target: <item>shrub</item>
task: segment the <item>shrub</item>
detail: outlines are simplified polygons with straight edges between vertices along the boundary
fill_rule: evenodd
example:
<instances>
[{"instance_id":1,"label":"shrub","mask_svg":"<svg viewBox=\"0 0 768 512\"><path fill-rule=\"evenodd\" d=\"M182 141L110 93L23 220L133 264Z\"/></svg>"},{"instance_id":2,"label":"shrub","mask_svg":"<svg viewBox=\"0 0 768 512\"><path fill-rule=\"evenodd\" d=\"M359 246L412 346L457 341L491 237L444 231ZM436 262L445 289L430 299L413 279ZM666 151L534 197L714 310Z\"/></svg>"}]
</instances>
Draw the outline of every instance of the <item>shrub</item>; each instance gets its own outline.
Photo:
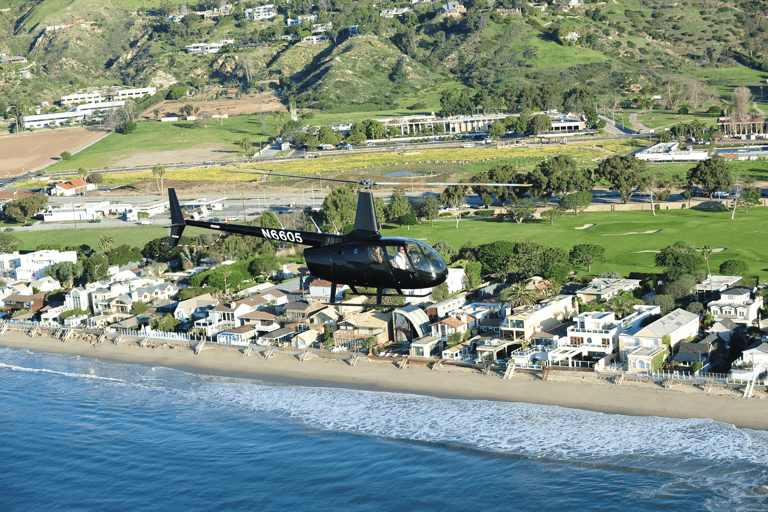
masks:
<instances>
[{"instance_id":1,"label":"shrub","mask_svg":"<svg viewBox=\"0 0 768 512\"><path fill-rule=\"evenodd\" d=\"M72 159L72 154L67 151L63 151L60 155L61 159L64 161L68 161Z\"/></svg>"},{"instance_id":2,"label":"shrub","mask_svg":"<svg viewBox=\"0 0 768 512\"><path fill-rule=\"evenodd\" d=\"M745 261L739 260L727 260L720 265L719 270L721 275L742 276L747 272L747 265Z\"/></svg>"},{"instance_id":3,"label":"shrub","mask_svg":"<svg viewBox=\"0 0 768 512\"><path fill-rule=\"evenodd\" d=\"M677 112L678 115L688 115L689 113L689 111L687 107L685 106L683 106L679 108Z\"/></svg>"}]
</instances>

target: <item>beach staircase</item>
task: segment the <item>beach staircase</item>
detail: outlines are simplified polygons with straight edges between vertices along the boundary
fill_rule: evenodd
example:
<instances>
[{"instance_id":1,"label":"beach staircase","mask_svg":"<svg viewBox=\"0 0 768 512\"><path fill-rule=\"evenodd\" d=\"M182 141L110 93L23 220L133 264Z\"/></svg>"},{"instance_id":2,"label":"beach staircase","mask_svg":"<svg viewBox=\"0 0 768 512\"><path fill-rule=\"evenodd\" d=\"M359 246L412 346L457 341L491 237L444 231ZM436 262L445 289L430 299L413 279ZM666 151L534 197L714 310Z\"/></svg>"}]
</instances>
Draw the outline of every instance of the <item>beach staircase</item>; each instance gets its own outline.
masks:
<instances>
[{"instance_id":1,"label":"beach staircase","mask_svg":"<svg viewBox=\"0 0 768 512\"><path fill-rule=\"evenodd\" d=\"M305 350L299 357L300 362L301 361L305 361L311 358L315 358L319 356L307 350Z\"/></svg>"},{"instance_id":2,"label":"beach staircase","mask_svg":"<svg viewBox=\"0 0 768 512\"><path fill-rule=\"evenodd\" d=\"M485 364L482 369L480 374L487 375L489 374L491 369L491 365L489 364Z\"/></svg>"},{"instance_id":3,"label":"beach staircase","mask_svg":"<svg viewBox=\"0 0 768 512\"><path fill-rule=\"evenodd\" d=\"M359 360L360 355L354 355L356 356L352 359L350 359L350 366L355 367L357 363Z\"/></svg>"},{"instance_id":4,"label":"beach staircase","mask_svg":"<svg viewBox=\"0 0 768 512\"><path fill-rule=\"evenodd\" d=\"M507 380L511 379L514 374L515 370L515 365L513 364L508 363L507 368L502 379Z\"/></svg>"},{"instance_id":5,"label":"beach staircase","mask_svg":"<svg viewBox=\"0 0 768 512\"><path fill-rule=\"evenodd\" d=\"M62 333L60 338L62 342L66 342L74 333L73 329L67 329Z\"/></svg>"},{"instance_id":6,"label":"beach staircase","mask_svg":"<svg viewBox=\"0 0 768 512\"><path fill-rule=\"evenodd\" d=\"M105 342L108 338L106 332L103 332L97 339L97 343L99 343L100 344Z\"/></svg>"},{"instance_id":7,"label":"beach staircase","mask_svg":"<svg viewBox=\"0 0 768 512\"><path fill-rule=\"evenodd\" d=\"M551 370L550 366L546 365L542 365L542 372L541 377L543 381L544 381L548 380Z\"/></svg>"},{"instance_id":8,"label":"beach staircase","mask_svg":"<svg viewBox=\"0 0 768 512\"><path fill-rule=\"evenodd\" d=\"M122 335L118 334L119 335L114 338L113 342L115 345L119 345L123 340L124 342Z\"/></svg>"},{"instance_id":9,"label":"beach staircase","mask_svg":"<svg viewBox=\"0 0 768 512\"><path fill-rule=\"evenodd\" d=\"M139 343L140 347L145 348L149 343L149 339L147 336L143 336L145 337L142 337Z\"/></svg>"},{"instance_id":10,"label":"beach staircase","mask_svg":"<svg viewBox=\"0 0 768 512\"><path fill-rule=\"evenodd\" d=\"M404 358L404 359L400 361L399 368L400 369L404 369L408 367L409 366L409 362L408 358Z\"/></svg>"},{"instance_id":11,"label":"beach staircase","mask_svg":"<svg viewBox=\"0 0 768 512\"><path fill-rule=\"evenodd\" d=\"M436 370L440 368L440 367L444 365L444 362L441 358L431 365L431 370Z\"/></svg>"},{"instance_id":12,"label":"beach staircase","mask_svg":"<svg viewBox=\"0 0 768 512\"><path fill-rule=\"evenodd\" d=\"M744 398L749 398L753 396L755 386L756 382L756 379L749 380L744 390Z\"/></svg>"},{"instance_id":13,"label":"beach staircase","mask_svg":"<svg viewBox=\"0 0 768 512\"><path fill-rule=\"evenodd\" d=\"M194 352L196 356L197 355L203 350L204 350L206 341L205 340L201 340L194 348Z\"/></svg>"},{"instance_id":14,"label":"beach staircase","mask_svg":"<svg viewBox=\"0 0 768 512\"><path fill-rule=\"evenodd\" d=\"M274 346L269 346L269 347L264 354L264 359L269 359L273 357L276 355Z\"/></svg>"},{"instance_id":15,"label":"beach staircase","mask_svg":"<svg viewBox=\"0 0 768 512\"><path fill-rule=\"evenodd\" d=\"M250 345L249 345L243 349L243 356L248 356L251 354L252 350L252 346Z\"/></svg>"},{"instance_id":16,"label":"beach staircase","mask_svg":"<svg viewBox=\"0 0 768 512\"><path fill-rule=\"evenodd\" d=\"M39 329L37 326L33 326L35 327L30 328L28 332L27 331L28 336L32 337L39 333Z\"/></svg>"},{"instance_id":17,"label":"beach staircase","mask_svg":"<svg viewBox=\"0 0 768 512\"><path fill-rule=\"evenodd\" d=\"M624 374L622 373L618 376L617 376L613 383L613 386L616 387L620 386L623 384L624 378Z\"/></svg>"},{"instance_id":18,"label":"beach staircase","mask_svg":"<svg viewBox=\"0 0 768 512\"><path fill-rule=\"evenodd\" d=\"M1 323L0 324L0 335L4 334L8 328L7 323L3 322Z\"/></svg>"},{"instance_id":19,"label":"beach staircase","mask_svg":"<svg viewBox=\"0 0 768 512\"><path fill-rule=\"evenodd\" d=\"M704 388L705 393L708 395L712 392L713 388L713 382L712 380L708 380Z\"/></svg>"}]
</instances>

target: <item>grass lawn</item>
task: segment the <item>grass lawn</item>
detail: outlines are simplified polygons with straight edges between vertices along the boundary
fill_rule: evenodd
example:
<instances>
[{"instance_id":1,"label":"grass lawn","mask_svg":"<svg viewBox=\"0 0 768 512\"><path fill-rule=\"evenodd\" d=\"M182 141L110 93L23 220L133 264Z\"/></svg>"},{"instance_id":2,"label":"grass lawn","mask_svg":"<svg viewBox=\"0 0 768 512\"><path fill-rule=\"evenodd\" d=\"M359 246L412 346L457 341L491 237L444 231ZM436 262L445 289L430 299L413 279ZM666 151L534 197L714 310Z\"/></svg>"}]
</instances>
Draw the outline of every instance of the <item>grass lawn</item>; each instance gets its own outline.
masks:
<instances>
[{"instance_id":1,"label":"grass lawn","mask_svg":"<svg viewBox=\"0 0 768 512\"><path fill-rule=\"evenodd\" d=\"M65 246L79 244L86 244L96 249L98 248L98 239L105 234L113 237L117 247L124 244L141 248L148 242L156 238L167 235L168 231L164 228L152 225L115 228L109 228L101 227L97 224L78 222L76 231L72 222L73 229L45 230L24 232L18 231L11 234L23 241L22 250L33 250L40 244L58 244Z\"/></svg>"},{"instance_id":2,"label":"grass lawn","mask_svg":"<svg viewBox=\"0 0 768 512\"><path fill-rule=\"evenodd\" d=\"M617 271L625 276L632 272L660 272L654 264L655 253L639 252L649 250L660 250L679 241L693 241L698 248L704 245L727 250L711 254L710 267L716 274L720 264L729 259L742 259L748 264L750 275L759 275L764 279L768 270L765 256L768 252L768 207L751 208L747 215L737 211L736 220L730 221L730 212L704 212L685 209L660 211L655 218L650 211L581 213L578 218L571 213L558 220L551 226L547 220L520 224L494 219L461 221L457 230L455 221L435 222L433 228L427 223L409 228L388 226L381 232L385 236L405 236L421 239L432 246L443 239L457 249L470 239L476 246L502 239L511 241L530 236L540 244L562 248L568 251L576 244L589 243L603 246L606 250L606 261L592 265L592 273ZM615 236L614 235L631 232L642 233L652 230L661 230L656 233ZM594 222L594 227L580 230L574 229ZM576 268L584 274L587 268Z\"/></svg>"}]
</instances>

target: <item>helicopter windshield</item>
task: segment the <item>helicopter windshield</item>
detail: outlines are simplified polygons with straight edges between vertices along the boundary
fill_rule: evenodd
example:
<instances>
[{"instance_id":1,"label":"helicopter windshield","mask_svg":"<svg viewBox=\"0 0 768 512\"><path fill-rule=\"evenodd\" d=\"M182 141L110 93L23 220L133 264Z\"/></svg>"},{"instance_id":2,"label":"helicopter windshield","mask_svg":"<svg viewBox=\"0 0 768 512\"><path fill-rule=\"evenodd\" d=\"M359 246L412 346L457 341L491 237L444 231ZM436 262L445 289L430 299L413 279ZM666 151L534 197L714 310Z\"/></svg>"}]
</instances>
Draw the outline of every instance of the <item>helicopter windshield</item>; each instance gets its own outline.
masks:
<instances>
[{"instance_id":1,"label":"helicopter windshield","mask_svg":"<svg viewBox=\"0 0 768 512\"><path fill-rule=\"evenodd\" d=\"M386 258L393 269L398 270L431 274L432 273L438 274L446 270L445 264L436 251L428 245L420 241L406 239L408 240L399 240L394 244L384 244Z\"/></svg>"}]
</instances>

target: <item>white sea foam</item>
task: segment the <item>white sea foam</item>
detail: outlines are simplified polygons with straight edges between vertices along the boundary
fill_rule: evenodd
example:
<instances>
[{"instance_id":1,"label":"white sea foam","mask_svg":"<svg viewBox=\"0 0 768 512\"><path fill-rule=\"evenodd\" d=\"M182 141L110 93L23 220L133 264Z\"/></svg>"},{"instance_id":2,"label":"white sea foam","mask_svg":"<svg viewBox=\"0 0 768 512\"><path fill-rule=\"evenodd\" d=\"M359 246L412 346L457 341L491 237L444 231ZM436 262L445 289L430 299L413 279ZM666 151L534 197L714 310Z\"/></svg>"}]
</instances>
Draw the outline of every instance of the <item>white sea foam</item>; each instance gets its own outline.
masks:
<instances>
[{"instance_id":1,"label":"white sea foam","mask_svg":"<svg viewBox=\"0 0 768 512\"><path fill-rule=\"evenodd\" d=\"M645 457L650 454L672 460L735 461L768 466L768 432L736 428L732 425L701 419L678 419L616 415L559 407L518 403L445 399L416 395L326 388L262 385L249 386L217 384L205 386L196 391L219 403L229 403L255 410L284 415L292 419L323 428L418 441L463 445L489 451L564 459Z\"/></svg>"}]
</instances>

